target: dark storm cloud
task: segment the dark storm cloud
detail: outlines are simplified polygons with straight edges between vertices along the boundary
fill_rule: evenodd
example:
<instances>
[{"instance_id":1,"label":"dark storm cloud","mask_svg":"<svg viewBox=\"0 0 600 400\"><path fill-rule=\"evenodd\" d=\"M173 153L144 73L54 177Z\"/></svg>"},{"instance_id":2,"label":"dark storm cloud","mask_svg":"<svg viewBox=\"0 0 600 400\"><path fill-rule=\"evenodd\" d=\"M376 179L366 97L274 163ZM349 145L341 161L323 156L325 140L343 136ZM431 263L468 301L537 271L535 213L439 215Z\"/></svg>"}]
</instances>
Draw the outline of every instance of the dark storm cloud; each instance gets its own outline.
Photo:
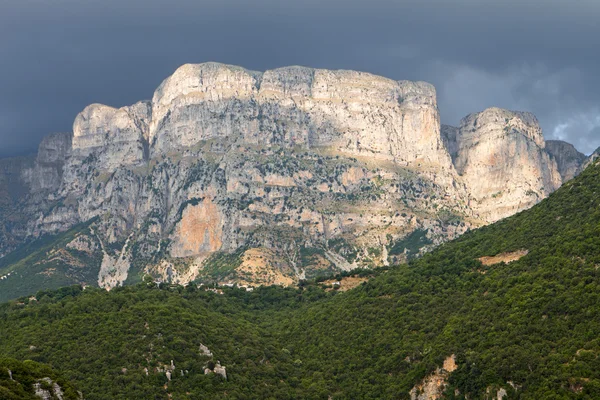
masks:
<instances>
[{"instance_id":1,"label":"dark storm cloud","mask_svg":"<svg viewBox=\"0 0 600 400\"><path fill-rule=\"evenodd\" d=\"M70 130L75 115L89 103L97 102L120 106L151 97L155 87L179 65L189 62L220 61L260 70L296 64L318 67L364 70L397 79L426 80L436 85L443 122L456 125L463 115L493 106L536 112L548 138L560 138L574 143L581 151L589 152L600 145L600 54L597 49L600 42L600 3L595 0L503 0L340 1L238 0L202 1L180 0L0 0L0 154L6 155L33 151L41 137L50 132Z\"/></svg>"}]
</instances>

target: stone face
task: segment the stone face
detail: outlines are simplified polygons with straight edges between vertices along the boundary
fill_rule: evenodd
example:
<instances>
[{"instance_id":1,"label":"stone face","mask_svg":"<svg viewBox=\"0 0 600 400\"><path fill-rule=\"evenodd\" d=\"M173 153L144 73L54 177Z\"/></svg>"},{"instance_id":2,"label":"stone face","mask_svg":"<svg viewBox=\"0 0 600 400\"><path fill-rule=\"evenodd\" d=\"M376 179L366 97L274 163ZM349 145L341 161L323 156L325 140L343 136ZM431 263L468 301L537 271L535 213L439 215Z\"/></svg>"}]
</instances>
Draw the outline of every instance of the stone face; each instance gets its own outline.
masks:
<instances>
[{"instance_id":1,"label":"stone face","mask_svg":"<svg viewBox=\"0 0 600 400\"><path fill-rule=\"evenodd\" d=\"M135 105L118 109L98 104L94 104L87 107L76 117L73 127L73 155L78 158L83 158L92 155L98 160L98 164L103 170L113 171L118 168L128 165L137 165L145 161L147 154L147 126L150 119L150 105L146 102L142 102Z\"/></svg>"},{"instance_id":2,"label":"stone face","mask_svg":"<svg viewBox=\"0 0 600 400\"><path fill-rule=\"evenodd\" d=\"M356 154L365 154L411 163L426 163L449 170L451 164L439 134L439 117L434 86L421 82L395 81L361 72L320 70L301 67L287 67L261 73L215 63L197 65L185 65L164 81L154 94L152 118L149 136L153 153L165 153L194 145L203 140L227 137L259 145L306 146L334 146L340 150Z\"/></svg>"},{"instance_id":3,"label":"stone face","mask_svg":"<svg viewBox=\"0 0 600 400\"><path fill-rule=\"evenodd\" d=\"M435 372L423 379L423 381L413 387L409 393L411 400L435 400L443 398L443 393L446 388L450 374L458 368L456 361L455 355L451 355L445 359L442 368L437 368Z\"/></svg>"},{"instance_id":4,"label":"stone face","mask_svg":"<svg viewBox=\"0 0 600 400\"><path fill-rule=\"evenodd\" d=\"M173 243L171 249L171 254L175 257L195 256L203 253L208 254L215 252L221 249L223 244L223 237L224 217L217 207L210 198L206 198L195 205L189 204L183 211L181 219L176 225L176 229L173 235Z\"/></svg>"},{"instance_id":5,"label":"stone face","mask_svg":"<svg viewBox=\"0 0 600 400\"><path fill-rule=\"evenodd\" d=\"M573 145L559 140L548 140L546 143L546 149L550 155L555 158L563 183L575 177L581 170L587 158L584 154L577 151Z\"/></svg>"},{"instance_id":6,"label":"stone face","mask_svg":"<svg viewBox=\"0 0 600 400\"><path fill-rule=\"evenodd\" d=\"M59 133L45 136L39 147L35 165L28 178L31 183L32 191L36 192L41 191L52 191L58 189L62 183L63 169L71 150L72 140L72 134L68 133Z\"/></svg>"},{"instance_id":7,"label":"stone face","mask_svg":"<svg viewBox=\"0 0 600 400\"><path fill-rule=\"evenodd\" d=\"M460 131L459 128L447 125L441 125L441 133L442 139L449 153L454 161L458 155L459 148L458 137Z\"/></svg>"},{"instance_id":8,"label":"stone face","mask_svg":"<svg viewBox=\"0 0 600 400\"><path fill-rule=\"evenodd\" d=\"M243 284L249 287L260 284L290 284L315 275L356 268L401 263L465 232L470 228L501 218L533 205L561 185L560 171L566 178L573 170L570 147L552 144L550 156L537 121L532 114L493 109L466 117L458 128L440 125L435 88L424 82L396 81L362 72L325 70L291 66L261 73L217 63L181 66L157 88L152 99L119 109L97 104L86 107L75 119L72 134L51 135L41 143L37 158L16 162L0 160L0 195L7 206L0 209L0 255L26 239L63 232L82 222L93 221L87 231L65 243L62 259L76 259L83 253L97 262L98 277L92 282L75 282L111 288L122 284L134 266L137 273L149 273L157 279L184 284L195 279ZM420 235L418 247L409 239L412 233ZM222 266L235 266L224 274ZM73 262L85 265L90 260Z\"/></svg>"},{"instance_id":9,"label":"stone face","mask_svg":"<svg viewBox=\"0 0 600 400\"><path fill-rule=\"evenodd\" d=\"M35 159L32 155L28 157L17 157L0 159L0 257L1 257L19 245L26 235L26 229L25 222L29 217L28 213L23 208L23 199L29 194L31 185L31 174L23 173L32 170L35 164Z\"/></svg>"},{"instance_id":10,"label":"stone face","mask_svg":"<svg viewBox=\"0 0 600 400\"><path fill-rule=\"evenodd\" d=\"M221 376L222 378L227 379L226 368L225 366L221 366L219 361L218 361L214 368L214 373Z\"/></svg>"},{"instance_id":11,"label":"stone face","mask_svg":"<svg viewBox=\"0 0 600 400\"><path fill-rule=\"evenodd\" d=\"M470 195L470 206L484 221L492 222L532 206L558 188L562 182L555 159L546 152L544 139L537 119L530 113L516 112L494 108L478 113L469 115L462 120L456 137L457 154L454 161L457 172L461 175Z\"/></svg>"}]
</instances>

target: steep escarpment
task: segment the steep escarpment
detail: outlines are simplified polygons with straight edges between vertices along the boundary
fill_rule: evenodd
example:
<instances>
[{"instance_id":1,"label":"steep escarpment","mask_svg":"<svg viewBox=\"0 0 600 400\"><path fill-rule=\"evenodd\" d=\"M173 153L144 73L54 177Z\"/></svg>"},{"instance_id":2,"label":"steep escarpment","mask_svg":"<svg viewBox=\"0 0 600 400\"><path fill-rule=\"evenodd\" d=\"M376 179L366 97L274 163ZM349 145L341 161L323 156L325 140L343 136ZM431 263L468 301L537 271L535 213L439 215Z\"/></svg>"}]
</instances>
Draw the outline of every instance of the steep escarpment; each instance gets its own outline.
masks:
<instances>
[{"instance_id":1,"label":"steep escarpment","mask_svg":"<svg viewBox=\"0 0 600 400\"><path fill-rule=\"evenodd\" d=\"M425 82L400 82L360 72L288 67L261 73L216 63L182 66L159 86L151 100L119 109L97 104L86 107L75 119L72 135L51 137L41 147L37 163L28 171L30 194L26 202L25 237L33 238L63 232L82 222L95 221L87 230L77 233L76 243L90 243L90 252L76 250L78 244L65 249L76 259L84 253L86 259L101 260L99 284L110 288L148 272L162 279L181 282L199 278L263 283L282 273L286 282L324 272L400 262L464 232L471 224L465 187L456 183L457 176L441 136L435 89ZM260 268L246 260L255 260L251 249L263 248L270 261ZM417 246L402 241L415 230L425 234ZM220 268L224 259L241 270Z\"/></svg>"},{"instance_id":2,"label":"steep escarpment","mask_svg":"<svg viewBox=\"0 0 600 400\"><path fill-rule=\"evenodd\" d=\"M71 152L72 140L72 135L69 133L56 133L45 136L39 146L37 156L33 168L26 170L23 174L30 183L32 192L44 194L58 189L62 182L64 167Z\"/></svg>"},{"instance_id":3,"label":"steep escarpment","mask_svg":"<svg viewBox=\"0 0 600 400\"><path fill-rule=\"evenodd\" d=\"M19 244L25 234L21 224L27 217L18 206L22 200L29 192L29 181L22 176L22 171L29 169L34 165L34 157L16 157L12 158L0 159L0 257L13 249Z\"/></svg>"},{"instance_id":4,"label":"steep escarpment","mask_svg":"<svg viewBox=\"0 0 600 400\"><path fill-rule=\"evenodd\" d=\"M470 197L470 207L482 218L487 221L495 221L530 207L546 197L561 185L562 181L556 161L545 149L545 143L539 123L533 114L492 108L470 115L462 119L456 131L446 129L447 142L452 143L450 147L454 150L453 156L455 167L467 186Z\"/></svg>"},{"instance_id":5,"label":"steep escarpment","mask_svg":"<svg viewBox=\"0 0 600 400\"><path fill-rule=\"evenodd\" d=\"M22 243L29 235L27 224L47 211L48 205L56 201L57 197L55 193L62 183L63 169L71 149L71 133L59 133L46 136L39 145L37 156L31 156L0 159L0 256L4 255Z\"/></svg>"},{"instance_id":6,"label":"steep escarpment","mask_svg":"<svg viewBox=\"0 0 600 400\"><path fill-rule=\"evenodd\" d=\"M555 158L563 182L570 180L580 173L587 158L584 154L577 151L573 145L559 140L548 140L546 143L546 149L550 155Z\"/></svg>"},{"instance_id":7,"label":"steep escarpment","mask_svg":"<svg viewBox=\"0 0 600 400\"><path fill-rule=\"evenodd\" d=\"M448 170L451 164L439 134L439 116L437 111L435 89L431 85L421 82L399 82L365 73L352 71L334 71L297 67L288 67L260 73L214 63L196 65L185 65L164 81L154 94L149 135L153 154L165 153L194 145L200 141L219 137L238 138L244 142L260 145L304 146L308 147L331 146L341 151L356 154L363 154L410 164L425 163Z\"/></svg>"},{"instance_id":8,"label":"steep escarpment","mask_svg":"<svg viewBox=\"0 0 600 400\"><path fill-rule=\"evenodd\" d=\"M65 269L55 268L56 256L37 260L36 267L56 280L109 287L136 281L146 272L159 279L182 283L197 279L227 283L293 282L322 273L402 263L470 229L530 207L562 184L555 157L547 154L540 128L532 115L493 109L464 119L459 128L441 126L434 87L424 82L396 81L366 73L290 67L261 72L215 63L184 65L158 87L152 99L119 109L99 104L88 105L75 119L72 134L51 135L42 142L37 159L11 173L22 189L13 199L9 210L19 210L19 216L11 221L12 241L0 242L0 252L7 252L20 243L65 232L83 223L67 248L52 250L72 267L91 264L90 270L99 271L98 279L81 281L86 274L70 272L55 279ZM18 215L11 211L1 218L8 233L8 215ZM255 262L257 249L269 259ZM4 264L5 277L14 265Z\"/></svg>"}]
</instances>

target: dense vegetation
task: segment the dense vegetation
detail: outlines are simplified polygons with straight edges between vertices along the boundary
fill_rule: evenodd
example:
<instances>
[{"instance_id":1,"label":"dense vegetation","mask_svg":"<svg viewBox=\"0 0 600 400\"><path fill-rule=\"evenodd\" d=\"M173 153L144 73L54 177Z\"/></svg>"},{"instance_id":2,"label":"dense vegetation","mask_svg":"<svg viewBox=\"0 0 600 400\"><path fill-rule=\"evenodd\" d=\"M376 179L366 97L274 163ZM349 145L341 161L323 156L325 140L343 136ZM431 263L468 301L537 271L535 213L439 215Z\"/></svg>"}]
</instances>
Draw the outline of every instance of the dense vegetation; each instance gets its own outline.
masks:
<instances>
[{"instance_id":1,"label":"dense vegetation","mask_svg":"<svg viewBox=\"0 0 600 400\"><path fill-rule=\"evenodd\" d=\"M36 302L25 299L0 306L0 355L49 363L82 388L87 399L138 398L207 398L358 398L363 399L408 398L410 389L452 354L456 354L458 369L451 374L445 397L476 399L503 387L511 398L534 399L600 399L600 166L593 166L534 208L490 226L469 233L410 264L379 272L371 280L348 292L324 291L314 281L297 289L263 288L251 292L225 287L222 294L193 287L158 287L148 282L107 292L96 289L69 288L36 294ZM478 258L526 249L528 253L517 261L484 266ZM227 379L203 372L204 367L217 360L227 367ZM157 369L169 364L172 359L176 368L171 382ZM215 354L212 360L199 352L201 342Z\"/></svg>"},{"instance_id":2,"label":"dense vegetation","mask_svg":"<svg viewBox=\"0 0 600 400\"><path fill-rule=\"evenodd\" d=\"M0 399L5 400L38 400L41 398L35 395L37 385L38 391L44 392L53 399L71 400L80 399L80 395L70 382L67 381L58 374L53 369L46 365L31 361L22 362L12 359L0 358Z\"/></svg>"},{"instance_id":3,"label":"dense vegetation","mask_svg":"<svg viewBox=\"0 0 600 400\"><path fill-rule=\"evenodd\" d=\"M295 398L299 396L293 383L301 378L302 370L273 333L259 324L255 317L278 308L297 308L302 301L313 301L326 295L323 291L313 288L303 291L275 288L263 288L254 293L225 288L225 295L188 287L158 287L149 281L135 286L119 288L109 293L101 289L70 287L56 291L40 292L36 295L37 300L4 304L0 311L0 353L51 363L80 385L87 399L142 398L165 398L168 392L176 398L201 398L217 394L234 398ZM217 360L227 368L227 381L213 374L204 376L204 368ZM214 355L213 360L198 351L201 344L208 346ZM164 370L172 361L175 366L170 384ZM147 377L143 368L150 370Z\"/></svg>"}]
</instances>

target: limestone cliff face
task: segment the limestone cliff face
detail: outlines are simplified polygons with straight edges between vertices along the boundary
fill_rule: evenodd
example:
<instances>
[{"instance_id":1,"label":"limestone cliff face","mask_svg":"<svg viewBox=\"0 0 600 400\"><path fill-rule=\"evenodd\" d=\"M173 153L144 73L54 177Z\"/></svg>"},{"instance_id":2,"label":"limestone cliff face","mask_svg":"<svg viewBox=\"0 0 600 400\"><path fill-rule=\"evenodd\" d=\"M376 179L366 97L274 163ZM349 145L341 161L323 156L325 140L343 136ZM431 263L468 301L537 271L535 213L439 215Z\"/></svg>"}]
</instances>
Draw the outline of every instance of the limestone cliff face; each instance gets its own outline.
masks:
<instances>
[{"instance_id":1,"label":"limestone cliff face","mask_svg":"<svg viewBox=\"0 0 600 400\"><path fill-rule=\"evenodd\" d=\"M60 133L46 136L39 145L37 156L20 157L4 159L0 159L0 256L12 250L28 236L27 223L37 214L43 213L48 203L56 199L54 191L58 189L62 182L63 169L69 154L71 145L71 133Z\"/></svg>"},{"instance_id":2,"label":"limestone cliff face","mask_svg":"<svg viewBox=\"0 0 600 400\"><path fill-rule=\"evenodd\" d=\"M57 133L46 136L39 145L38 152L33 168L29 170L23 171L24 178L30 182L32 192L42 192L53 191L59 188L62 182L63 170L71 151L72 137L72 133Z\"/></svg>"},{"instance_id":3,"label":"limestone cliff face","mask_svg":"<svg viewBox=\"0 0 600 400\"><path fill-rule=\"evenodd\" d=\"M458 136L460 131L459 128L447 125L441 125L441 136L445 146L450 155L454 161L458 155L459 147Z\"/></svg>"},{"instance_id":4,"label":"limestone cliff face","mask_svg":"<svg viewBox=\"0 0 600 400\"><path fill-rule=\"evenodd\" d=\"M302 146L307 147L332 146L341 151L372 156L412 164L425 163L448 170L452 166L439 134L439 115L437 111L435 89L431 85L421 82L399 82L365 73L350 71L333 71L296 67L287 67L261 73L215 63L184 65L162 83L155 93L152 102L152 118L149 134L153 155L175 151L194 145L202 140L227 137L258 145L280 145L286 147Z\"/></svg>"},{"instance_id":5,"label":"limestone cliff face","mask_svg":"<svg viewBox=\"0 0 600 400\"><path fill-rule=\"evenodd\" d=\"M459 128L441 127L434 88L427 83L392 80L361 72L289 67L259 73L224 64L184 65L158 87L152 100L119 109L97 104L86 107L75 119L72 134L51 135L41 144L37 159L17 170L23 194L10 204L22 211L11 246L0 244L0 254L22 239L63 232L80 223L94 221L59 252L65 261L85 255L85 261L73 261L74 265L94 263L99 275L90 283L110 288L143 273L180 283L203 278L225 282L276 282L288 284L320 273L400 263L464 232L468 228L512 214L536 203L562 183L556 162L560 155L549 156L539 127L533 115L493 109L464 118ZM7 216L2 215L3 226L8 226Z\"/></svg>"},{"instance_id":6,"label":"limestone cliff face","mask_svg":"<svg viewBox=\"0 0 600 400\"><path fill-rule=\"evenodd\" d=\"M32 168L35 161L34 157L19 157L0 159L0 257L12 250L21 242L26 234L23 221L28 219L28 215L24 213L20 205L24 198L29 192L29 182L22 176L22 172Z\"/></svg>"},{"instance_id":7,"label":"limestone cliff face","mask_svg":"<svg viewBox=\"0 0 600 400\"><path fill-rule=\"evenodd\" d=\"M555 158L563 183L575 177L581 170L587 158L584 154L577 151L573 145L559 140L548 140L546 143L546 151Z\"/></svg>"},{"instance_id":8,"label":"limestone cliff face","mask_svg":"<svg viewBox=\"0 0 600 400\"><path fill-rule=\"evenodd\" d=\"M454 163L457 171L462 177L470 195L470 207L484 220L490 222L500 219L532 206L558 188L562 182L556 161L545 149L545 142L537 119L530 113L516 112L495 108L491 108L482 112L470 115L461 120L456 136Z\"/></svg>"},{"instance_id":9,"label":"limestone cliff face","mask_svg":"<svg viewBox=\"0 0 600 400\"><path fill-rule=\"evenodd\" d=\"M0 197L4 205L18 200L29 192L28 186L30 182L21 175L24 170L32 168L35 162L35 158L31 156L24 157L15 157L0 159Z\"/></svg>"},{"instance_id":10,"label":"limestone cliff face","mask_svg":"<svg viewBox=\"0 0 600 400\"><path fill-rule=\"evenodd\" d=\"M147 124L150 120L151 110L149 102L141 102L132 106L119 109L97 104L90 105L76 117L73 128L73 155L81 159L92 155L97 158L102 169L113 170L126 165L136 165L143 162L147 157Z\"/></svg>"}]
</instances>

